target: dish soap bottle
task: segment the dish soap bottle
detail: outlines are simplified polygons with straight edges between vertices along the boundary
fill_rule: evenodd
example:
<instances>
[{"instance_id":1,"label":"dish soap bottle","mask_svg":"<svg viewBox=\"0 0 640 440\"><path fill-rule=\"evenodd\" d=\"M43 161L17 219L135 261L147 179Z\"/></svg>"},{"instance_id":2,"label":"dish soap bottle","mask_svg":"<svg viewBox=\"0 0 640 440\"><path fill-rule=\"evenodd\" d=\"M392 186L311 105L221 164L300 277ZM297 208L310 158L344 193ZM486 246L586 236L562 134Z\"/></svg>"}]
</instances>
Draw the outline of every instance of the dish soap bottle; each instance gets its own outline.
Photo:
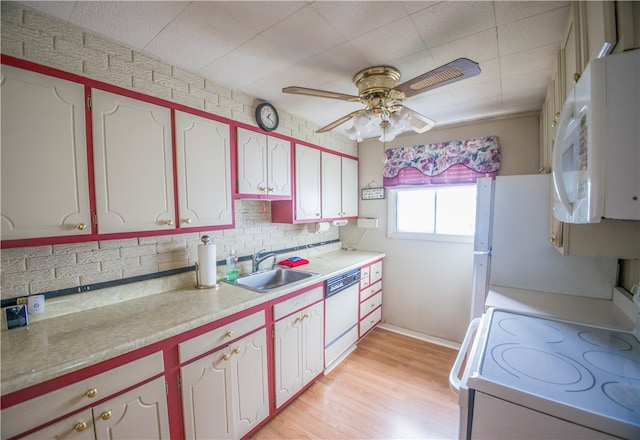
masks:
<instances>
[{"instance_id":1,"label":"dish soap bottle","mask_svg":"<svg viewBox=\"0 0 640 440\"><path fill-rule=\"evenodd\" d=\"M229 254L226 258L226 277L227 281L232 281L236 280L239 276L238 259L235 252L233 245Z\"/></svg>"}]
</instances>

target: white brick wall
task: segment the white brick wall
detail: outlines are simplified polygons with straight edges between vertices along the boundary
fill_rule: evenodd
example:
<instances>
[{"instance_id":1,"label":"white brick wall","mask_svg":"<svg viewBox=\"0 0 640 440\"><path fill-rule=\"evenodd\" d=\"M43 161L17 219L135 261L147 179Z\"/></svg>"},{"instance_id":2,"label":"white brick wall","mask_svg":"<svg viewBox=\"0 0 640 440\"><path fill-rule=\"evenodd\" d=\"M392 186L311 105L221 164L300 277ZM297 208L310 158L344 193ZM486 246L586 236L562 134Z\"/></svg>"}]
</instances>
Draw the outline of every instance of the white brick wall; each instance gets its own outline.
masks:
<instances>
[{"instance_id":1,"label":"white brick wall","mask_svg":"<svg viewBox=\"0 0 640 440\"><path fill-rule=\"evenodd\" d=\"M1 298L5 299L159 272L193 265L197 259L197 249L201 235L208 234L217 246L217 259L222 261L233 245L240 256L248 255L263 248L273 250L338 239L338 228L331 226L328 232L315 234L304 225L270 224L270 202L238 200L236 204L236 229L230 230L113 240L75 244L3 249L1 255ZM0 28L2 53L158 97L239 121L255 125L253 116L257 98L227 89L197 75L159 61L118 44L12 3L2 2ZM278 133L352 155L357 155L357 145L347 138L330 133L318 135L313 132L317 127L302 119L283 112Z\"/></svg>"}]
</instances>

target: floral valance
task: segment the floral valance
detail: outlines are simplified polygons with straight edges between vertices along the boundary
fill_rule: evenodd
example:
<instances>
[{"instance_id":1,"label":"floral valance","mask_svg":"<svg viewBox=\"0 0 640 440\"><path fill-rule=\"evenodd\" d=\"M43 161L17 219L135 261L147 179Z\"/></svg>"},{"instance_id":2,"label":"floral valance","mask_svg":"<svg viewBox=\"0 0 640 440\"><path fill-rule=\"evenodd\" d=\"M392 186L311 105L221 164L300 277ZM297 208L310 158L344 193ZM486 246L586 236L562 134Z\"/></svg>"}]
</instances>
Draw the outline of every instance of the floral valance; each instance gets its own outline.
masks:
<instances>
[{"instance_id":1,"label":"floral valance","mask_svg":"<svg viewBox=\"0 0 640 440\"><path fill-rule=\"evenodd\" d=\"M498 140L496 136L485 137L423 145L396 148L387 150L383 174L385 186L471 183L480 177L494 177L499 172L501 156Z\"/></svg>"}]
</instances>

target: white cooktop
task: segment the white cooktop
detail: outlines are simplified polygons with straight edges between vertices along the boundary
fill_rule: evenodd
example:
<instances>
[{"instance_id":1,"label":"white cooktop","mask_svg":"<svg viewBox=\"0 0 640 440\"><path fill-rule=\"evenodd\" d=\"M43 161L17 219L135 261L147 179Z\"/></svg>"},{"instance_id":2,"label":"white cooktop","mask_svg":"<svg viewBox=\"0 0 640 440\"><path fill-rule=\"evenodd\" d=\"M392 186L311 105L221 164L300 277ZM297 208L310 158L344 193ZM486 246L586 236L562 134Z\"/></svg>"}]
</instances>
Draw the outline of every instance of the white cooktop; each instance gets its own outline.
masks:
<instances>
[{"instance_id":1,"label":"white cooktop","mask_svg":"<svg viewBox=\"0 0 640 440\"><path fill-rule=\"evenodd\" d=\"M630 333L592 326L491 309L488 313L490 324L480 363L480 372L469 379L469 387L557 417L613 435L629 438L638 438L640 434L640 342Z\"/></svg>"}]
</instances>

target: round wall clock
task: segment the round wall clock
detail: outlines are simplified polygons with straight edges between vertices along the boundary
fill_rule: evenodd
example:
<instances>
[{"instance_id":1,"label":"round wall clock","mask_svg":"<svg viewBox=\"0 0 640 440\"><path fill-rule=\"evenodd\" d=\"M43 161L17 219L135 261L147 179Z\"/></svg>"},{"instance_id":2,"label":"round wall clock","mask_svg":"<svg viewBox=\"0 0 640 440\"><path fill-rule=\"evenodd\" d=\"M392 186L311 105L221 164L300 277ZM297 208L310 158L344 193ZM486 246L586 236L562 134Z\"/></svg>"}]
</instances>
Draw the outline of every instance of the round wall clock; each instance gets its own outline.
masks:
<instances>
[{"instance_id":1,"label":"round wall clock","mask_svg":"<svg viewBox=\"0 0 640 440\"><path fill-rule=\"evenodd\" d=\"M272 104L268 103L261 103L256 107L256 111L255 115L258 126L263 130L268 132L276 130L278 126L279 122L279 117L277 112L275 108Z\"/></svg>"}]
</instances>

